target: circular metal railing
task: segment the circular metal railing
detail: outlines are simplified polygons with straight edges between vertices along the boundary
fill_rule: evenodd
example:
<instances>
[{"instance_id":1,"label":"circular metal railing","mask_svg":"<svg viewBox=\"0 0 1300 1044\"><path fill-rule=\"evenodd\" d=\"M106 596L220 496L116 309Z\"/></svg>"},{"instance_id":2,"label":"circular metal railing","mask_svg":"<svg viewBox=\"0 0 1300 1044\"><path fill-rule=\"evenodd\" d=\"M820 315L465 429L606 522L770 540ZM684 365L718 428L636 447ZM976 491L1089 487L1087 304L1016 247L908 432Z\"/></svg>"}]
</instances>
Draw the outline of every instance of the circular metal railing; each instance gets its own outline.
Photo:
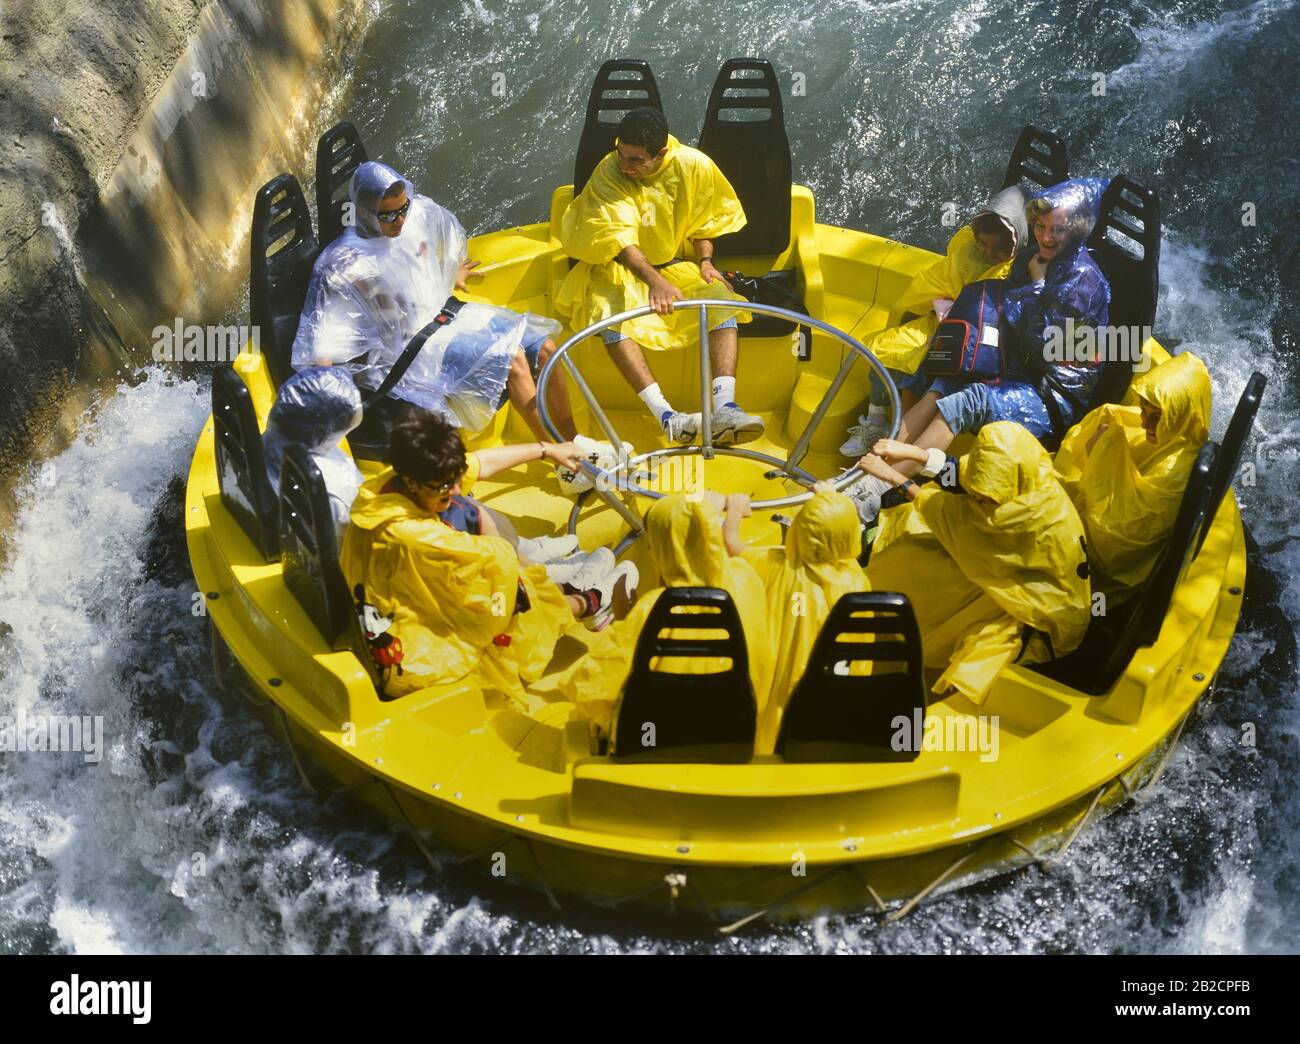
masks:
<instances>
[{"instance_id":1,"label":"circular metal railing","mask_svg":"<svg viewBox=\"0 0 1300 1044\"><path fill-rule=\"evenodd\" d=\"M661 447L635 456L612 469L603 469L585 460L582 469L594 480L594 491L638 533L643 529L640 517L629 498L642 497L655 500L671 494L637 485L637 466L670 457L699 456L707 460L718 454L743 458L773 466L766 477L774 477L778 473L803 486L811 487L820 480L799 466L816 431L859 358L865 360L889 392L892 415L889 438L898 435L902 414L899 392L885 367L856 339L825 322L786 308L745 301L745 311L787 319L801 326L815 328L847 345L850 350L800 435L783 459L766 453L735 446L713 445L710 358L708 347L708 308L713 307L735 309L737 301L711 298L673 301L673 310L693 308L698 311L698 349L700 357L701 399L701 432L699 445ZM544 427L554 440L564 441L547 410L547 389L557 366L561 364L588 404L603 433L613 446L620 447L624 442L570 356L571 350L585 339L608 328L651 313L653 308L645 306L608 317L575 333L553 353L541 371L537 383L538 409ZM811 488L804 492L778 498L752 501L752 509L761 510L802 504L812 496ZM831 479L834 488L841 491L864 477L862 472L854 465ZM574 532L579 508L576 504L569 521L569 531Z\"/></svg>"}]
</instances>

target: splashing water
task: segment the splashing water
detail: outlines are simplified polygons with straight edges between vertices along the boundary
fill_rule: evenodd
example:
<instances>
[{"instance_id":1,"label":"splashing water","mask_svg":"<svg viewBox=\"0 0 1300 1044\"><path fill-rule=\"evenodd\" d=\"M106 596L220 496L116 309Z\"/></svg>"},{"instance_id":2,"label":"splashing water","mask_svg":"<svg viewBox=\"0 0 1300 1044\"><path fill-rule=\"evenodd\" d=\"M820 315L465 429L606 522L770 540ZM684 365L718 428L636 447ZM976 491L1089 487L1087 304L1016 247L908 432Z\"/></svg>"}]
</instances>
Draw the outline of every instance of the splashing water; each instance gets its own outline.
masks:
<instances>
[{"instance_id":1,"label":"splashing water","mask_svg":"<svg viewBox=\"0 0 1300 1044\"><path fill-rule=\"evenodd\" d=\"M1299 85L1291 56L1300 45L1300 12L1294 2L1119 4L1113 24L1082 24L1041 2L997 0L800 0L744 4L744 15L678 0L632 4L616 22L582 0L476 0L435 21L418 0L393 0L380 11L350 89L334 92L371 147L479 231L543 218L553 186L567 181L591 72L607 56L639 54L655 65L673 132L693 142L716 66L731 54L764 53L783 75L797 179L816 191L820 218L938 248L945 201L967 213L996 182L1018 127L1032 121L1063 133L1077 174L1126 172L1160 189L1166 210L1158 334L1206 357L1214 374L1216 434L1253 368L1271 380L1249 455L1257 480L1238 489L1265 576L1277 586L1244 615L1213 698L1201 701L1159 785L1128 810L1089 827L1057 870L1026 872L935 898L894 926L867 914L757 927L725 943L697 928L643 914L548 910L541 899L456 868L432 869L398 832L343 800L320 804L304 794L278 742L245 707L217 694L184 547L182 480L208 408L206 384L150 370L103 402L73 446L23 484L0 586L0 711L103 716L105 754L96 764L75 753L0 753L0 951L137 952L733 951L1232 952L1300 949L1300 849L1295 632L1300 613L1300 527L1292 506L1300 469L1300 424L1288 350L1300 339L1285 297L1300 272L1300 257L1282 218L1300 208L1300 127L1288 114ZM1109 72L1107 94L1092 95L1093 71ZM1255 205L1257 225L1243 224L1243 203ZM803 73L807 91L792 94L793 73Z\"/></svg>"}]
</instances>

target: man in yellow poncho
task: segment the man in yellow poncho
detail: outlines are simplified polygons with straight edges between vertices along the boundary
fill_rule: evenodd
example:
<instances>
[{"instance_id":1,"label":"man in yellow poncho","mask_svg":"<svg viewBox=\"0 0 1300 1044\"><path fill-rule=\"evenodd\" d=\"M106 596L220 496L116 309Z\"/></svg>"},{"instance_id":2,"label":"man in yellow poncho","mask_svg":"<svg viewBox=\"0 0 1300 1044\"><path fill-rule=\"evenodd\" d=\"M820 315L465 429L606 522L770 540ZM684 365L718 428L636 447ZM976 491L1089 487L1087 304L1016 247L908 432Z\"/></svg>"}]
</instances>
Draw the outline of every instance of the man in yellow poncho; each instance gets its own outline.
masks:
<instances>
[{"instance_id":1,"label":"man in yellow poncho","mask_svg":"<svg viewBox=\"0 0 1300 1044\"><path fill-rule=\"evenodd\" d=\"M1137 377L1131 387L1137 406L1105 405L1091 412L1067 434L1055 459L1055 471L1084 523L1094 588L1121 599L1146 580L1173 525L1190 472L1209 435L1211 380L1202 359L1187 351Z\"/></svg>"},{"instance_id":2,"label":"man in yellow poncho","mask_svg":"<svg viewBox=\"0 0 1300 1044\"><path fill-rule=\"evenodd\" d=\"M920 369L941 316L969 283L1008 277L1016 251L1028 241L1025 193L1014 185L999 192L950 238L945 254L917 274L893 305L902 314L913 313L919 317L881 331L864 344L889 370L903 397L904 411L925 392L928 382ZM857 458L869 452L874 443L888 433L888 401L883 384L873 376L869 409L849 431L849 439L840 447L843 455Z\"/></svg>"},{"instance_id":3,"label":"man in yellow poncho","mask_svg":"<svg viewBox=\"0 0 1300 1044\"><path fill-rule=\"evenodd\" d=\"M729 556L724 545L719 497L707 494L696 501L679 494L658 500L645 515L645 538L651 568L657 572L661 586L642 595L625 618L588 640L589 651L565 671L545 678L531 689L547 698L567 700L575 704L575 716L592 722L606 732L611 728L613 709L629 672L638 639L653 606L664 588L694 586L720 587L731 596L740 617L747 646L750 676L761 719L772 676L774 653L767 621L763 583L749 562Z\"/></svg>"},{"instance_id":4,"label":"man in yellow poncho","mask_svg":"<svg viewBox=\"0 0 1300 1044\"><path fill-rule=\"evenodd\" d=\"M729 553L739 554L754 567L766 591L766 612L775 654L772 682L758 729L758 753L771 752L779 734L783 712L796 685L802 675L822 627L833 608L843 595L871 588L857 558L861 549L861 524L854 502L825 483L819 483L811 497L790 524L784 547L755 549L745 547L739 536L739 520L749 514L749 498L739 493L727 497L724 533Z\"/></svg>"},{"instance_id":5,"label":"man in yellow poncho","mask_svg":"<svg viewBox=\"0 0 1300 1044\"><path fill-rule=\"evenodd\" d=\"M577 330L624 311L649 306L654 312L603 332L603 339L617 367L660 424L669 441L691 444L701 428L700 414L675 410L659 387L642 349L666 350L695 342L699 315L693 310L672 311L673 302L690 298L710 298L740 301L738 307L710 309L709 347L712 370L713 434L716 445L749 442L763 434L763 420L740 409L735 400L738 346L736 320L748 322L752 317L713 264L713 238L743 229L747 219L731 184L708 156L670 136L663 114L652 107L631 110L621 122L615 149L601 161L562 217L561 240L564 250L577 261L558 292L555 310ZM695 260L682 259L689 241Z\"/></svg>"},{"instance_id":6,"label":"man in yellow poncho","mask_svg":"<svg viewBox=\"0 0 1300 1044\"><path fill-rule=\"evenodd\" d=\"M884 510L866 573L874 589L907 593L918 617L926 667L943 671L932 690L940 695L954 689L977 704L985 699L999 672L1011 662L1038 663L1074 650L1082 640L1090 620L1090 596L1082 523L1055 475L1050 458L1035 437L1018 423L999 421L982 426L972 450L956 464L956 483L934 483L920 490L886 462L925 452L891 440L877 444L877 456L867 461L880 478L906 488L910 503Z\"/></svg>"},{"instance_id":7,"label":"man in yellow poncho","mask_svg":"<svg viewBox=\"0 0 1300 1044\"><path fill-rule=\"evenodd\" d=\"M412 408L397 416L388 448L392 466L363 485L354 503L339 557L346 581L373 614L389 627L371 643L385 651L374 659L385 671L386 691L395 696L431 685L469 680L525 704L524 685L540 676L552 657L557 640L577 620L608 612L619 598L625 598L627 575L610 573L591 590L569 594L547 578L546 567L524 561L483 515L481 532L465 531L442 519L469 468L463 445L443 416ZM549 448L540 442L536 447L544 458Z\"/></svg>"}]
</instances>

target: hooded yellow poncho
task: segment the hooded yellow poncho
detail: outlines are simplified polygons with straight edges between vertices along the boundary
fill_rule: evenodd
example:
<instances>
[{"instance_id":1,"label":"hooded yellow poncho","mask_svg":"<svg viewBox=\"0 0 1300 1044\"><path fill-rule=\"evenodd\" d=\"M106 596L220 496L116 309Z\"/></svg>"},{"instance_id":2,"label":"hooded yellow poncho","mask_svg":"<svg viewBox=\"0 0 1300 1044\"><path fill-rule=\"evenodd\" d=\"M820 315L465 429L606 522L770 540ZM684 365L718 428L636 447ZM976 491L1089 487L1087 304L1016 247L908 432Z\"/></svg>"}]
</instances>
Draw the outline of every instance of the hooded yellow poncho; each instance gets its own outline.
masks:
<instances>
[{"instance_id":1,"label":"hooded yellow poncho","mask_svg":"<svg viewBox=\"0 0 1300 1044\"><path fill-rule=\"evenodd\" d=\"M620 312L649 305L649 286L615 258L628 246L639 246L651 264L660 265L682 255L688 240L709 239L742 229L747 221L731 184L708 156L670 136L660 170L636 182L619 172L617 152L612 152L598 164L586 186L567 208L561 223L561 245L578 263L570 270L556 297L555 310L575 331ZM623 333L646 349L663 350L695 342L699 322L695 311L687 309L664 316L650 314L623 324ZM684 262L662 269L661 274L690 298L745 299L718 283L706 284L695 262ZM733 316L746 323L752 316L742 308L716 308L709 311L710 328Z\"/></svg>"},{"instance_id":2,"label":"hooded yellow poncho","mask_svg":"<svg viewBox=\"0 0 1300 1044\"><path fill-rule=\"evenodd\" d=\"M817 492L794 518L783 548L749 550L742 557L753 565L766 591L766 608L769 630L776 657L766 710L759 724L758 748L761 753L771 750L779 732L782 713L795 686L804 671L816 639L832 608L844 594L870 589L867 578L857 560L861 545L860 520L854 503L839 492Z\"/></svg>"},{"instance_id":3,"label":"hooded yellow poncho","mask_svg":"<svg viewBox=\"0 0 1300 1044\"><path fill-rule=\"evenodd\" d=\"M402 674L393 673L386 688L394 696L432 685L469 679L523 702L523 684L539 677L551 659L557 640L575 622L561 589L548 579L543 565L521 567L515 550L501 537L474 535L456 530L400 493L383 491L395 474L390 468L361 486L341 550L341 565L350 588L361 582L369 602L393 621L391 631L403 646ZM531 603L527 612L515 614L518 580L522 579ZM493 644L503 634L509 637L508 645Z\"/></svg>"},{"instance_id":4,"label":"hooded yellow poncho","mask_svg":"<svg viewBox=\"0 0 1300 1044\"><path fill-rule=\"evenodd\" d=\"M1036 439L1021 425L996 421L981 428L974 446L959 464L958 479L964 490L992 498L998 505L990 509L971 496L929 486L911 504L881 512L880 529L867 570L873 589L901 591L911 598L921 632L926 666L944 670L932 690L938 694L954 688L978 704L984 700L1000 669L1019 657L1026 625L1050 639L1050 647L1035 635L1020 662L1033 663L1074 650L1082 639L1090 620L1090 588L1086 574L1082 523L1052 470L1052 462Z\"/></svg>"},{"instance_id":5,"label":"hooded yellow poncho","mask_svg":"<svg viewBox=\"0 0 1300 1044\"><path fill-rule=\"evenodd\" d=\"M939 319L933 310L935 299L955 300L964 287L973 282L1006 278L1010 271L1016 251L1027 240L1028 232L1024 211L1024 198L1019 189L1001 191L976 214L997 213L1012 234L1012 255L999 264L989 265L978 248L972 226L966 224L950 238L944 256L916 274L908 286L893 304L900 313L915 313L920 317L903 324L885 329L866 342L866 346L886 367L906 373L916 373L925 358Z\"/></svg>"},{"instance_id":6,"label":"hooded yellow poncho","mask_svg":"<svg viewBox=\"0 0 1300 1044\"><path fill-rule=\"evenodd\" d=\"M753 567L741 558L729 558L722 539L720 513L709 503L676 495L658 500L645 515L645 539L652 566L656 567L663 586L642 594L627 617L589 638L589 652L563 672L545 678L532 689L548 697L565 699L575 703L575 716L592 721L607 731L611 726L613 710L627 676L641 630L664 587L703 586L721 588L730 594L740 617L746 641L750 673L760 716L771 684L774 655L766 620L766 601L762 583Z\"/></svg>"},{"instance_id":7,"label":"hooded yellow poncho","mask_svg":"<svg viewBox=\"0 0 1300 1044\"><path fill-rule=\"evenodd\" d=\"M1153 567L1160 545L1169 535L1195 458L1210 436L1211 380L1203 361L1187 351L1135 378L1132 387L1133 395L1162 411L1153 444L1142 427L1140 406L1105 405L1091 412L1067 434L1055 459L1056 473L1084 523L1094 588L1122 596L1143 583Z\"/></svg>"}]
</instances>

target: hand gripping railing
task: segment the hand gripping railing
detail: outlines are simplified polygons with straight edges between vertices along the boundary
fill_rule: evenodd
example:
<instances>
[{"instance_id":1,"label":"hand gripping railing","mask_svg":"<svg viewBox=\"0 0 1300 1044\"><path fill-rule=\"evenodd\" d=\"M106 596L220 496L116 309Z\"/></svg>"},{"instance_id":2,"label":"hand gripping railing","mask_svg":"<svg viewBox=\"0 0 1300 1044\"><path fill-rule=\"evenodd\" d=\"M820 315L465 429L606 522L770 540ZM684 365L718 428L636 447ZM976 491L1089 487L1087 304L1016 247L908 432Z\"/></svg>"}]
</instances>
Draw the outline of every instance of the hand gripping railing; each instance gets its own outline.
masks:
<instances>
[{"instance_id":1,"label":"hand gripping railing","mask_svg":"<svg viewBox=\"0 0 1300 1044\"><path fill-rule=\"evenodd\" d=\"M721 299L689 299L672 302L674 310L692 308L698 311L698 341L701 387L701 445L661 447L636 456L614 469L601 469L585 459L582 468L595 482L595 492L630 525L635 534L643 530L641 519L628 500L615 496L614 492L657 500L668 494L636 485L620 472L630 472L639 464L670 456L699 455L708 460L719 453L771 464L776 471L809 488L819 480L798 466L815 433L859 358L864 359L889 391L892 415L889 437L897 437L903 411L898 391L886 368L860 342L831 325L801 313L771 305L747 302L744 310L784 318L796 324L813 327L841 341L851 349L798 439L784 460L768 454L732 446L713 446L711 368L709 349L708 307L735 309L736 301ZM542 423L553 439L564 441L547 410L547 390L556 366L562 365L587 402L599 426L614 447L621 447L623 441L570 356L571 349L588 337L625 322L651 313L653 309L646 306L617 314L578 331L553 353L540 373L537 384L538 407ZM779 498L754 501L752 507L759 510L802 504L812 496L811 490ZM833 489L843 490L864 476L855 465L833 479ZM578 513L576 504L569 521L569 530L574 532Z\"/></svg>"}]
</instances>

